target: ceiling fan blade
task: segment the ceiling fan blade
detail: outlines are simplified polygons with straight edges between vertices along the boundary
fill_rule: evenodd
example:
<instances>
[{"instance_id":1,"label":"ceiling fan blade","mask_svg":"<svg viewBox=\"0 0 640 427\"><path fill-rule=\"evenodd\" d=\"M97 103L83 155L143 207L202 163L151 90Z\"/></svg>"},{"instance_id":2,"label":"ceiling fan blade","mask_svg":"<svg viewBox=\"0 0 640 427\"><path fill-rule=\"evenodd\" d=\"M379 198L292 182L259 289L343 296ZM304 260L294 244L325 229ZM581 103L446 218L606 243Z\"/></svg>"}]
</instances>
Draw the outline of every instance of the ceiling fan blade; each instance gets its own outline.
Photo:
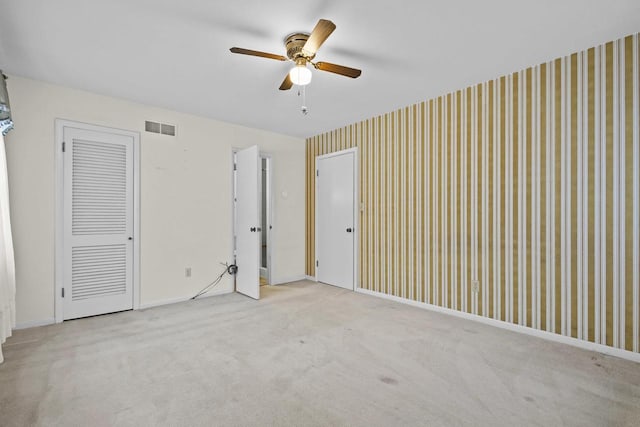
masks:
<instances>
[{"instance_id":1,"label":"ceiling fan blade","mask_svg":"<svg viewBox=\"0 0 640 427\"><path fill-rule=\"evenodd\" d=\"M323 19L320 19L311 33L305 44L302 49L304 54L309 57L313 56L324 42L335 29L336 28L335 24L331 21Z\"/></svg>"},{"instance_id":2,"label":"ceiling fan blade","mask_svg":"<svg viewBox=\"0 0 640 427\"><path fill-rule=\"evenodd\" d=\"M229 48L232 53L248 55L262 57L286 62L287 58L283 56L264 52L246 49L235 47Z\"/></svg>"},{"instance_id":3,"label":"ceiling fan blade","mask_svg":"<svg viewBox=\"0 0 640 427\"><path fill-rule=\"evenodd\" d=\"M333 73L353 78L358 78L361 74L361 70L352 68L330 63L324 62L319 62L314 65L316 69Z\"/></svg>"},{"instance_id":4,"label":"ceiling fan blade","mask_svg":"<svg viewBox=\"0 0 640 427\"><path fill-rule=\"evenodd\" d=\"M288 73L287 74L285 78L279 88L281 90L289 90L293 86L293 82L292 82Z\"/></svg>"}]
</instances>

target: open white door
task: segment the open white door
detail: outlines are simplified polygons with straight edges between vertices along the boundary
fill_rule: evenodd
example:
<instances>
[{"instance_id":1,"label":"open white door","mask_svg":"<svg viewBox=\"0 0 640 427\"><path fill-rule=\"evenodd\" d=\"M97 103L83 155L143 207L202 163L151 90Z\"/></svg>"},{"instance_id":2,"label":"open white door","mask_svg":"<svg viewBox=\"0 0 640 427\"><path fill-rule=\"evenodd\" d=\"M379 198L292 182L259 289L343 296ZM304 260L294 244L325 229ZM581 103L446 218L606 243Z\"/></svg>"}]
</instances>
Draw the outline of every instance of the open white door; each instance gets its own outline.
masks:
<instances>
[{"instance_id":1,"label":"open white door","mask_svg":"<svg viewBox=\"0 0 640 427\"><path fill-rule=\"evenodd\" d=\"M316 200L316 257L317 261L316 278L320 282L353 290L355 281L355 250L356 222L355 211L356 190L355 186L356 152L352 149L317 157Z\"/></svg>"},{"instance_id":2,"label":"open white door","mask_svg":"<svg viewBox=\"0 0 640 427\"><path fill-rule=\"evenodd\" d=\"M260 195L259 189L260 177L259 150L257 145L236 152L236 181L235 208L236 222L235 226L236 242L236 264L238 268L236 279L236 291L255 299L259 299L260 295L259 273L260 269L260 254L261 234L259 209Z\"/></svg>"}]
</instances>

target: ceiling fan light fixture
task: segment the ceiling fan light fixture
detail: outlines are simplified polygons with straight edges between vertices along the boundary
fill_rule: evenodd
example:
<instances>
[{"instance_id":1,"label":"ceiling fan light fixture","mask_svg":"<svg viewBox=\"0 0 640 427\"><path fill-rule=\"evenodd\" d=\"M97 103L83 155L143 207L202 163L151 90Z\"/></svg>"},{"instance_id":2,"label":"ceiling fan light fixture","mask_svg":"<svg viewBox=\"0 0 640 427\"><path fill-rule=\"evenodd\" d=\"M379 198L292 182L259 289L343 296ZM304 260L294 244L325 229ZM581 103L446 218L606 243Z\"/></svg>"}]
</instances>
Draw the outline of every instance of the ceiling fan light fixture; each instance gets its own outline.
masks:
<instances>
[{"instance_id":1,"label":"ceiling fan light fixture","mask_svg":"<svg viewBox=\"0 0 640 427\"><path fill-rule=\"evenodd\" d=\"M307 68L305 64L298 64L292 68L289 73L289 76L293 84L301 86L307 85L311 82L312 76L312 72Z\"/></svg>"}]
</instances>

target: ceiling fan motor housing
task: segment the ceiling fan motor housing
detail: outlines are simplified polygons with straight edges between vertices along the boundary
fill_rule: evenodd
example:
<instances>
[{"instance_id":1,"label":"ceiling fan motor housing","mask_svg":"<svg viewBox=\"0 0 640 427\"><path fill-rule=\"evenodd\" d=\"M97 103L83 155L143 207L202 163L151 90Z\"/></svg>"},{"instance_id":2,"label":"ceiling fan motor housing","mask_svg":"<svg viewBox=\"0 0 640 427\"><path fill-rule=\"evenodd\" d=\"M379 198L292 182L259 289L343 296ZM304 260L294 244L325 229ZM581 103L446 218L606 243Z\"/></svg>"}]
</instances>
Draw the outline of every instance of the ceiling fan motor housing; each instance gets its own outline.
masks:
<instances>
[{"instance_id":1,"label":"ceiling fan motor housing","mask_svg":"<svg viewBox=\"0 0 640 427\"><path fill-rule=\"evenodd\" d=\"M315 54L309 56L303 52L303 48L309 37L309 33L293 33L285 38L285 46L288 58L297 63L299 59L312 60L315 56Z\"/></svg>"}]
</instances>

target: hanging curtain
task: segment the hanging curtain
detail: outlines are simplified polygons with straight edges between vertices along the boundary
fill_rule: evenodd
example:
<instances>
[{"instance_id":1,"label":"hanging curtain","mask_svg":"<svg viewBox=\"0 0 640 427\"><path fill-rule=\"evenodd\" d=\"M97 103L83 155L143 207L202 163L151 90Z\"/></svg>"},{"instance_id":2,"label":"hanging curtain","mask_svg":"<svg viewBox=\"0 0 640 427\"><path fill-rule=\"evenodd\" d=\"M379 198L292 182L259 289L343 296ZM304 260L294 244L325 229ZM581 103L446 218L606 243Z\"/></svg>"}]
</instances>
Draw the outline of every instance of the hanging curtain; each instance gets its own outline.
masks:
<instances>
[{"instance_id":1,"label":"hanging curtain","mask_svg":"<svg viewBox=\"0 0 640 427\"><path fill-rule=\"evenodd\" d=\"M11 334L12 329L15 325L15 273L14 254L12 236L10 222L8 181L6 155L4 137L0 135L0 363L3 363L2 345Z\"/></svg>"}]
</instances>

